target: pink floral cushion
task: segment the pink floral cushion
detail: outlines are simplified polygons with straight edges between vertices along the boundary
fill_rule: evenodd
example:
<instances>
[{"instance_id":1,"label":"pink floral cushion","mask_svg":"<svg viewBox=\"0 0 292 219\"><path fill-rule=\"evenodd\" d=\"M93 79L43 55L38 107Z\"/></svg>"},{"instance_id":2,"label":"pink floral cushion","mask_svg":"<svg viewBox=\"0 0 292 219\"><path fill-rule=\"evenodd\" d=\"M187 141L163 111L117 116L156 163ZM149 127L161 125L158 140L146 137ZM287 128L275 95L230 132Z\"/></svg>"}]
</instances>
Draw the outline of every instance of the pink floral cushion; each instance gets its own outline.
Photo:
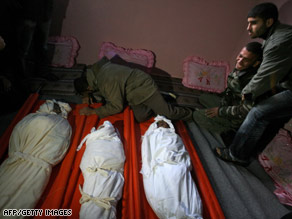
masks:
<instances>
[{"instance_id":1,"label":"pink floral cushion","mask_svg":"<svg viewBox=\"0 0 292 219\"><path fill-rule=\"evenodd\" d=\"M202 58L197 56L188 56L184 61L183 66L183 70L184 76L182 82L185 87L212 92L220 93L224 91L227 85L227 78L230 71L228 62L218 61L208 62Z\"/></svg>"},{"instance_id":2,"label":"pink floral cushion","mask_svg":"<svg viewBox=\"0 0 292 219\"><path fill-rule=\"evenodd\" d=\"M51 61L50 65L56 67L61 67L70 68L74 66L76 57L77 57L79 48L80 48L78 41L74 37L68 36L56 36L52 37L49 37L48 41L49 53L51 57Z\"/></svg>"},{"instance_id":3,"label":"pink floral cushion","mask_svg":"<svg viewBox=\"0 0 292 219\"><path fill-rule=\"evenodd\" d=\"M276 189L274 192L277 197L281 203L292 206L292 146L292 139L289 131L285 129L280 129L278 133L259 156L258 159L260 163L264 168L268 175L274 180Z\"/></svg>"},{"instance_id":4,"label":"pink floral cushion","mask_svg":"<svg viewBox=\"0 0 292 219\"><path fill-rule=\"evenodd\" d=\"M116 45L110 42L104 42L101 47L99 54L99 59L100 59L104 56L105 56L109 59L117 55L124 60L128 62L138 64L146 67L151 68L154 66L154 55L152 51L141 49L128 49L116 46Z\"/></svg>"}]
</instances>

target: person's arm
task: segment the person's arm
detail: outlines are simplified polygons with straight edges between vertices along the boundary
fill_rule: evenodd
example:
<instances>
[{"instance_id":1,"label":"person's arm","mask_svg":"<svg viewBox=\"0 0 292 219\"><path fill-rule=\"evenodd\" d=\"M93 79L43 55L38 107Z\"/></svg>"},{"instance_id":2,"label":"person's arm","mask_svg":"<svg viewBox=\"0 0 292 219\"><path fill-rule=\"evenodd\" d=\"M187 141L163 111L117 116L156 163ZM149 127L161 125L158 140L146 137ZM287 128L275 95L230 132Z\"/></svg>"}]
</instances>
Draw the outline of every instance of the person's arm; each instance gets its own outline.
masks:
<instances>
[{"instance_id":1,"label":"person's arm","mask_svg":"<svg viewBox=\"0 0 292 219\"><path fill-rule=\"evenodd\" d=\"M219 107L218 112L219 117L223 117L233 119L241 119L245 118L248 113L252 107L252 106L251 102L244 101L246 102L243 104L238 105L234 106L225 106Z\"/></svg>"},{"instance_id":2,"label":"person's arm","mask_svg":"<svg viewBox=\"0 0 292 219\"><path fill-rule=\"evenodd\" d=\"M212 118L218 116L219 108L220 107L213 107L215 108L210 108L205 110L205 115L210 118Z\"/></svg>"},{"instance_id":3,"label":"person's arm","mask_svg":"<svg viewBox=\"0 0 292 219\"><path fill-rule=\"evenodd\" d=\"M81 114L79 115L91 115L96 114L101 118L102 118L119 113L123 110L123 105L109 103L107 102L106 104L97 108L87 107L83 107L85 108L80 109L79 113Z\"/></svg>"},{"instance_id":4,"label":"person's arm","mask_svg":"<svg viewBox=\"0 0 292 219\"><path fill-rule=\"evenodd\" d=\"M95 113L101 118L102 118L119 113L123 111L124 107L123 103L122 102L116 103L118 102L106 102L105 105L104 105L100 107L95 109Z\"/></svg>"},{"instance_id":5,"label":"person's arm","mask_svg":"<svg viewBox=\"0 0 292 219\"><path fill-rule=\"evenodd\" d=\"M288 74L291 67L292 60L290 48L289 46L275 46L264 52L264 58L262 63L256 74L251 80L245 87L242 92L244 99L250 99L254 100L258 97L267 92L273 90L278 83Z\"/></svg>"},{"instance_id":6,"label":"person's arm","mask_svg":"<svg viewBox=\"0 0 292 219\"><path fill-rule=\"evenodd\" d=\"M124 102L123 89L124 88L120 89L119 84L115 84L111 83L111 89L107 89L107 88L102 91L101 90L101 94L105 99L105 104L99 107L94 109L90 107L87 107L80 109L80 114L83 115L89 115L96 114L101 118L102 118L119 113L123 111L124 107Z\"/></svg>"}]
</instances>

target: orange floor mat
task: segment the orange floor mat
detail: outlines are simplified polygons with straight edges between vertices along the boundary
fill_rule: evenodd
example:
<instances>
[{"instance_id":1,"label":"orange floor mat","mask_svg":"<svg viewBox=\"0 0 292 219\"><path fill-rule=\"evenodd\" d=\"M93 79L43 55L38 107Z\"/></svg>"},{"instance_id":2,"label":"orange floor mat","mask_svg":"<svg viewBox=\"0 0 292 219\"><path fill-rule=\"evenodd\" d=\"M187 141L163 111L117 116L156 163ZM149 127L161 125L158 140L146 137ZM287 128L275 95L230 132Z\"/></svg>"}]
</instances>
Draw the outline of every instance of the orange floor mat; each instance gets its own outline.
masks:
<instances>
[{"instance_id":1,"label":"orange floor mat","mask_svg":"<svg viewBox=\"0 0 292 219\"><path fill-rule=\"evenodd\" d=\"M86 105L77 105L71 104L72 110L69 115L68 120L72 127L72 133L71 144L66 156L61 163L54 167L48 184L36 208L39 209L72 209L72 218L79 218L79 211L80 207L79 200L81 196L78 188L79 184L83 185L83 177L79 166L85 147L77 152L76 149L81 141L90 131L92 127L97 127L107 120L111 122L119 131L123 142L126 159L124 170L124 175L125 181L122 198L117 205L118 218L131 219L146 219L157 218L148 203L144 192L142 176L139 172L141 168L141 137L153 121L153 119L142 123L135 122L133 113L128 106L122 113L100 119L96 115L86 116L79 116L78 110ZM193 168L192 174L198 188L203 204L203 218L224 218L222 210L217 199L190 138L183 122L180 121L174 124L177 132L181 137L191 157ZM28 113L35 112L44 101L38 99L38 94L32 94L27 100L3 135L0 139L0 157L2 162L7 155L8 150L9 138L14 126ZM94 107L101 106L97 103Z\"/></svg>"}]
</instances>

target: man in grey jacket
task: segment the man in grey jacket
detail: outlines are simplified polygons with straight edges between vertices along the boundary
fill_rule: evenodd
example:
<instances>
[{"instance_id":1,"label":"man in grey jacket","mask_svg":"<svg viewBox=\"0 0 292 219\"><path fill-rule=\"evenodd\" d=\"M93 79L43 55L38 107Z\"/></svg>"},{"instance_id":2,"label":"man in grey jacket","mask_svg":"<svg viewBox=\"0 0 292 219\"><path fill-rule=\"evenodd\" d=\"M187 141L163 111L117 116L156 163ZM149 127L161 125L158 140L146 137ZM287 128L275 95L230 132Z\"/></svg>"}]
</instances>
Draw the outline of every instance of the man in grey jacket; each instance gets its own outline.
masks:
<instances>
[{"instance_id":1,"label":"man in grey jacket","mask_svg":"<svg viewBox=\"0 0 292 219\"><path fill-rule=\"evenodd\" d=\"M258 103L251 109L243 123L237 132L229 148L216 148L215 154L223 160L246 166L248 165L253 154L258 151L260 145L259 141L268 125L275 122L280 119L292 117L292 30L292 26L283 24L278 21L278 9L273 3L261 3L250 10L247 17L248 25L247 30L251 38L260 38L264 39L263 46L263 61L256 74L245 87L242 92L242 98L252 100ZM267 99L262 100L262 95L270 95Z\"/></svg>"}]
</instances>

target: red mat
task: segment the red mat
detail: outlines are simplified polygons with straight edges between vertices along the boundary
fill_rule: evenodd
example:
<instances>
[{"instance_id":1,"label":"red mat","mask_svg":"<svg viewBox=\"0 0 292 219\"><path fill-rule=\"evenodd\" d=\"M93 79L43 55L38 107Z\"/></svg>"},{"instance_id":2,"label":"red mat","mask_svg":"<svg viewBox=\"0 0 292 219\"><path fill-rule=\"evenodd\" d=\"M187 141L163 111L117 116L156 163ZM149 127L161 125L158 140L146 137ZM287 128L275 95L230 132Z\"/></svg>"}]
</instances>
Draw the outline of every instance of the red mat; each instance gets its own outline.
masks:
<instances>
[{"instance_id":1,"label":"red mat","mask_svg":"<svg viewBox=\"0 0 292 219\"><path fill-rule=\"evenodd\" d=\"M79 211L80 207L79 200L81 196L78 188L79 184L83 185L83 177L81 172L79 166L85 147L78 152L75 150L81 141L90 131L92 127L97 127L102 124L106 120L110 121L119 131L123 142L126 159L124 170L124 175L125 181L122 198L118 203L117 209L118 213L118 218L132 219L146 219L157 218L148 203L144 192L142 176L139 172L141 168L141 137L153 121L153 119L142 123L137 123L134 119L133 113L128 106L122 113L102 119L98 119L97 115L85 116L79 116L78 110L86 105L71 105L72 109L69 115L68 120L72 127L72 132L71 145L65 157L61 163L54 167L49 183L36 208L39 209L72 209L72 218L79 218ZM181 137L191 157L193 168L192 174L202 199L203 205L203 218L224 218L222 210L209 181L183 122L180 121L174 124L177 132ZM38 94L32 94L27 100L5 132L0 139L0 157L2 162L7 155L8 150L9 138L14 126L26 115L37 110L44 101L38 99ZM94 107L101 106L97 103Z\"/></svg>"}]
</instances>

